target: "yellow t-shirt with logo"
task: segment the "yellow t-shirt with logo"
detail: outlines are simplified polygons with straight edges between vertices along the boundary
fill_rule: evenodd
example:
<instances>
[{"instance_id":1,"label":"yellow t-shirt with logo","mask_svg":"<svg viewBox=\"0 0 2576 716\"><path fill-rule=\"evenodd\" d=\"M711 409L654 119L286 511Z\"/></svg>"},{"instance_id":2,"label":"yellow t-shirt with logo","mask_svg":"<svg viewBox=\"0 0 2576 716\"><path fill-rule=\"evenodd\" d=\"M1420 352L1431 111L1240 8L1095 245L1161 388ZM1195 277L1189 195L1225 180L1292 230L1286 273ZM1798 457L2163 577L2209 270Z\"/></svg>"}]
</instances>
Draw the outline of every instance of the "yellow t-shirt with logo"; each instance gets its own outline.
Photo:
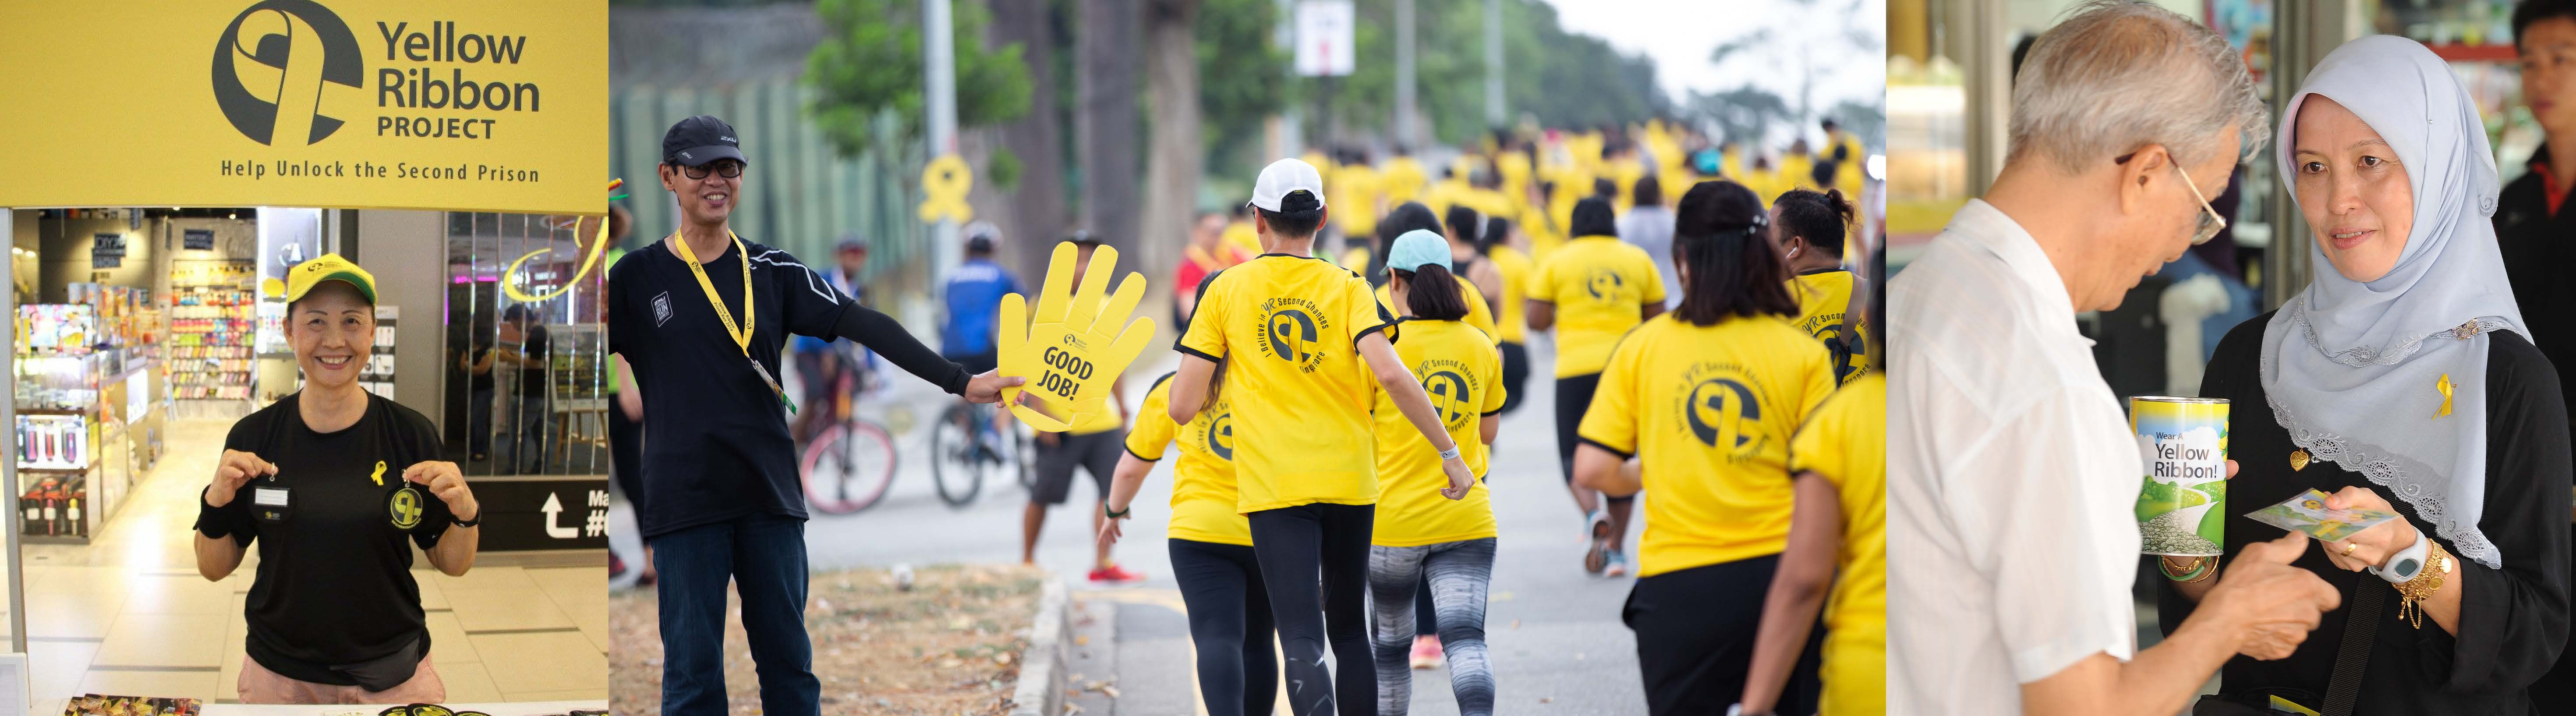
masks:
<instances>
[{"instance_id":1,"label":"yellow t-shirt with logo","mask_svg":"<svg viewBox=\"0 0 2576 716\"><path fill-rule=\"evenodd\" d=\"M1400 156L1388 160L1380 172L1380 194L1390 208L1420 198L1427 184L1428 179L1420 163L1410 156Z\"/></svg>"},{"instance_id":2,"label":"yellow t-shirt with logo","mask_svg":"<svg viewBox=\"0 0 2576 716\"><path fill-rule=\"evenodd\" d=\"M1347 235L1363 235L1373 233L1380 213L1375 204L1382 180L1377 171L1365 165L1353 164L1336 169L1327 185L1327 213L1335 224Z\"/></svg>"},{"instance_id":3,"label":"yellow t-shirt with logo","mask_svg":"<svg viewBox=\"0 0 2576 716\"><path fill-rule=\"evenodd\" d=\"M1499 308L1495 317L1498 340L1505 343L1525 344L1527 331L1525 312L1523 283L1534 268L1532 260L1516 249L1499 244L1491 248L1487 258L1493 262L1501 276Z\"/></svg>"},{"instance_id":4,"label":"yellow t-shirt with logo","mask_svg":"<svg viewBox=\"0 0 2576 716\"><path fill-rule=\"evenodd\" d=\"M1794 499L1788 464L1791 435L1834 389L1828 355L1813 339L1777 317L1728 318L1713 326L1692 326L1666 314L1644 323L1617 344L1578 430L1582 442L1640 459L1646 524L1639 555L1639 577L1781 553L1784 548Z\"/></svg>"},{"instance_id":5,"label":"yellow t-shirt with logo","mask_svg":"<svg viewBox=\"0 0 2576 716\"><path fill-rule=\"evenodd\" d=\"M1139 460L1160 461L1167 445L1177 443L1180 455L1172 467L1173 481L1168 537L1204 542L1248 546L1252 544L1246 517L1236 511L1237 495L1233 457L1234 443L1230 396L1220 392L1216 404L1204 409L1187 425L1174 424L1168 417L1170 373L1158 378L1146 395L1135 426L1124 439L1125 449Z\"/></svg>"},{"instance_id":6,"label":"yellow t-shirt with logo","mask_svg":"<svg viewBox=\"0 0 2576 716\"><path fill-rule=\"evenodd\" d=\"M1499 333L1494 314L1482 293L1471 282L1463 280L1454 281L1460 286L1462 299L1468 305L1468 313L1463 322L1481 332L1487 337L1489 344L1497 342ZM1373 296L1389 315L1398 315L1402 314L1393 303L1392 283L1378 285ZM1397 335L1402 335L1403 326L1397 326Z\"/></svg>"},{"instance_id":7,"label":"yellow t-shirt with logo","mask_svg":"<svg viewBox=\"0 0 2576 716\"><path fill-rule=\"evenodd\" d=\"M1856 316L1846 316L1856 278L1854 273L1835 267L1794 276L1788 286L1800 305L1800 315L1792 324L1822 342L1830 352L1838 384L1849 384L1867 371L1869 348L1864 338L1864 323Z\"/></svg>"},{"instance_id":8,"label":"yellow t-shirt with logo","mask_svg":"<svg viewBox=\"0 0 2576 716\"><path fill-rule=\"evenodd\" d=\"M1664 302L1665 290L1652 259L1642 249L1610 236L1583 236L1566 243L1540 263L1523 287L1528 298L1555 304L1556 377L1561 378L1600 372L1620 336L1639 324L1643 304Z\"/></svg>"},{"instance_id":9,"label":"yellow t-shirt with logo","mask_svg":"<svg viewBox=\"0 0 2576 716\"><path fill-rule=\"evenodd\" d=\"M1825 689L1822 714L1874 714L1884 712L1885 623L1885 378L1872 372L1856 379L1827 400L1798 432L1791 445L1791 472L1814 472L1836 486L1843 518L1842 546L1837 556L1838 575L1824 613L1828 633L1822 655Z\"/></svg>"},{"instance_id":10,"label":"yellow t-shirt with logo","mask_svg":"<svg viewBox=\"0 0 2576 716\"><path fill-rule=\"evenodd\" d=\"M1403 337L1395 346L1405 365L1420 381L1451 439L1459 446L1462 458L1479 480L1463 498L1453 501L1439 494L1448 484L1438 453L1384 391L1377 391L1375 414L1375 454L1382 488L1376 510L1372 545L1394 547L1410 547L1498 536L1485 477L1488 471L1489 447L1481 441L1481 417L1498 412L1504 400L1499 353L1479 331L1458 321L1403 318L1398 325Z\"/></svg>"},{"instance_id":11,"label":"yellow t-shirt with logo","mask_svg":"<svg viewBox=\"0 0 2576 716\"><path fill-rule=\"evenodd\" d=\"M1319 259L1271 253L1219 272L1210 282L1176 349L1212 361L1230 360L1222 389L1232 407L1239 512L1245 513L1311 503L1372 504L1377 498L1371 416L1377 380L1356 352L1356 341L1366 334L1387 329L1393 320L1371 297L1368 284L1355 273Z\"/></svg>"}]
</instances>

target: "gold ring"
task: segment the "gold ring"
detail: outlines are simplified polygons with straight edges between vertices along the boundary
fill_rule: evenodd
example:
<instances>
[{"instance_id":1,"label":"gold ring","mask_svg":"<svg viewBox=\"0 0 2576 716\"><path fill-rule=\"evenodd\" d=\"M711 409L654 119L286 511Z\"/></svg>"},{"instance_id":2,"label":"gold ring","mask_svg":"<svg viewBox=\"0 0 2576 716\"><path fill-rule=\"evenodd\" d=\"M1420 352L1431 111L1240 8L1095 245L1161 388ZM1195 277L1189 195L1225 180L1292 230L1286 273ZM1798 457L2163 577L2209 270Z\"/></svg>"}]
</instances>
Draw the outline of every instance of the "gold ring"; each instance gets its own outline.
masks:
<instances>
[{"instance_id":1,"label":"gold ring","mask_svg":"<svg viewBox=\"0 0 2576 716\"><path fill-rule=\"evenodd\" d=\"M2348 557L2358 548L2358 543L2348 543L2346 547L2341 551L2340 556Z\"/></svg>"}]
</instances>

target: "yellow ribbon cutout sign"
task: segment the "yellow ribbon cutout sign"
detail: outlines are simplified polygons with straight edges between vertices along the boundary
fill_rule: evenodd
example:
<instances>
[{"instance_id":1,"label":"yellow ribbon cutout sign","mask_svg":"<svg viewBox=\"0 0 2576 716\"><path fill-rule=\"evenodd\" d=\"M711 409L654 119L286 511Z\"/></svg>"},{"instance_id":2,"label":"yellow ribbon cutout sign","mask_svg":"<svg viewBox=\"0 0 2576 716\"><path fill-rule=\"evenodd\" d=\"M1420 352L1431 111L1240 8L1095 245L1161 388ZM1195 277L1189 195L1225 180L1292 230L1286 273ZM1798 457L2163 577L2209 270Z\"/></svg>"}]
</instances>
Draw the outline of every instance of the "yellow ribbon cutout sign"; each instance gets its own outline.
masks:
<instances>
[{"instance_id":1,"label":"yellow ribbon cutout sign","mask_svg":"<svg viewBox=\"0 0 2576 716\"><path fill-rule=\"evenodd\" d=\"M2452 401L2454 385L2446 373L2441 376L2435 387L2443 396L2443 400L2435 418L2451 415L2452 410Z\"/></svg>"},{"instance_id":2,"label":"yellow ribbon cutout sign","mask_svg":"<svg viewBox=\"0 0 2576 716\"><path fill-rule=\"evenodd\" d=\"M544 294L529 293L521 284L527 282L514 282L514 277L519 277L522 266L534 258L551 253L553 249L549 248L533 251L513 261L502 275L501 288L506 295L518 302L539 302L558 297L570 291L595 267L607 244L608 222L604 214L599 217L599 228L575 275ZM614 179L609 184L609 189L613 191L622 186L622 179Z\"/></svg>"},{"instance_id":3,"label":"yellow ribbon cutout sign","mask_svg":"<svg viewBox=\"0 0 2576 716\"><path fill-rule=\"evenodd\" d=\"M936 222L944 218L962 223L972 220L973 210L965 199L972 186L972 170L963 159L954 154L945 154L927 164L921 181L927 198L918 208L921 220L926 223Z\"/></svg>"}]
</instances>

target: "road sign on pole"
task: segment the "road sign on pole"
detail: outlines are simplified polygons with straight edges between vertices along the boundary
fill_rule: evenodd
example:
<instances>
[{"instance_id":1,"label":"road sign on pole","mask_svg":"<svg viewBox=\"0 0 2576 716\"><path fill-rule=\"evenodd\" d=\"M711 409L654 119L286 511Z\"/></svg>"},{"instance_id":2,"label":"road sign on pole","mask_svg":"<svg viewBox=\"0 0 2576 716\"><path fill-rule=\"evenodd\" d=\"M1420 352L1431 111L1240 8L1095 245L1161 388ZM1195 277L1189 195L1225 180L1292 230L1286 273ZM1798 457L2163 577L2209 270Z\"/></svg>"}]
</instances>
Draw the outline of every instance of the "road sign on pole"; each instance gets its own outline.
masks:
<instances>
[{"instance_id":1,"label":"road sign on pole","mask_svg":"<svg viewBox=\"0 0 2576 716\"><path fill-rule=\"evenodd\" d=\"M1296 34L1294 59L1297 73L1304 76L1343 76L1352 73L1355 63L1355 11L1351 0L1304 0L1296 4L1295 19Z\"/></svg>"}]
</instances>

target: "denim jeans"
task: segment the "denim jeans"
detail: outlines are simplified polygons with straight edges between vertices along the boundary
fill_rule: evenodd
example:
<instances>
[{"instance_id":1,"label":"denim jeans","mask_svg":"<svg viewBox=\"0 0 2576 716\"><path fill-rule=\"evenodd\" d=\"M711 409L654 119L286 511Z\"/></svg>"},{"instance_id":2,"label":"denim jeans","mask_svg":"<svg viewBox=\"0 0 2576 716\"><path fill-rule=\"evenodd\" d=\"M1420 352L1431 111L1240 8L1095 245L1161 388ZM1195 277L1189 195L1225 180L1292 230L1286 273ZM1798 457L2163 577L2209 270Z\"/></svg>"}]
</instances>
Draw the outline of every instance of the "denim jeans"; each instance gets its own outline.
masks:
<instances>
[{"instance_id":1,"label":"denim jeans","mask_svg":"<svg viewBox=\"0 0 2576 716\"><path fill-rule=\"evenodd\" d=\"M811 667L811 645L801 616L807 600L807 559L802 520L778 515L757 515L665 533L650 540L658 576L659 624L664 651L662 714L720 716L727 713L723 647L728 581L742 597L741 618L760 685L763 714L813 714L819 711L820 684Z\"/></svg>"}]
</instances>

